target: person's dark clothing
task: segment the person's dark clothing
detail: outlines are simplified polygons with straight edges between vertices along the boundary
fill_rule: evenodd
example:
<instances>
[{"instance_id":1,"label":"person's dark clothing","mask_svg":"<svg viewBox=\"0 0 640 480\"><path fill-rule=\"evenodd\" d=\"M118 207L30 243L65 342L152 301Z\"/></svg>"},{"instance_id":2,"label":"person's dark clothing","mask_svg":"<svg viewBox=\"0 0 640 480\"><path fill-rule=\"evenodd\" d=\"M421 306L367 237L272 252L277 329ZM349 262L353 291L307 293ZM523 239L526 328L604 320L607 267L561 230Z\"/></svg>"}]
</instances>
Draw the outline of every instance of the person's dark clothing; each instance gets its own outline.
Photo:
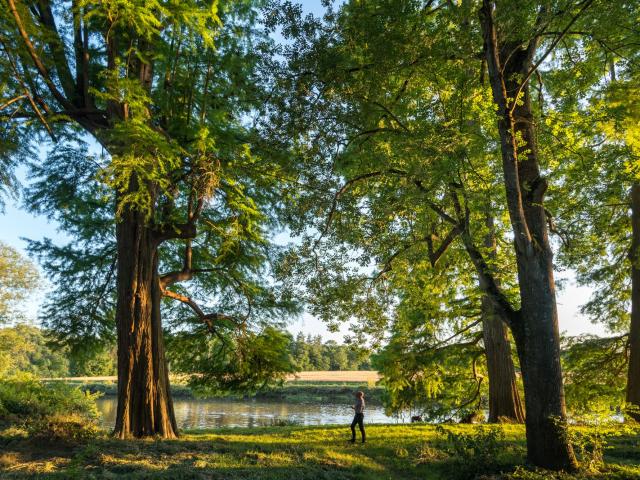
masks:
<instances>
[{"instance_id":1,"label":"person's dark clothing","mask_svg":"<svg viewBox=\"0 0 640 480\"><path fill-rule=\"evenodd\" d=\"M356 413L353 420L351 424L352 437L351 441L355 443L356 437L356 432L355 427L357 423L362 437L362 442L364 443L366 438L364 424L364 413Z\"/></svg>"}]
</instances>

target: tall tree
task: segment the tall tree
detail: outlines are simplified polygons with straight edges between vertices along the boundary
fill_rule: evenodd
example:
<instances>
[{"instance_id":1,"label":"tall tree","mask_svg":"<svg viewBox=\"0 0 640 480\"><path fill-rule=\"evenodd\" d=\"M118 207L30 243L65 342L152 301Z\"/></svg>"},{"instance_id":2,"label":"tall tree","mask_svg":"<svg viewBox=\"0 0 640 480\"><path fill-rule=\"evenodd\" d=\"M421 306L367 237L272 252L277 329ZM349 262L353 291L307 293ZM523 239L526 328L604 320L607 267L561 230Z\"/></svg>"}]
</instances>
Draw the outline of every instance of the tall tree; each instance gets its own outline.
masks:
<instances>
[{"instance_id":1,"label":"tall tree","mask_svg":"<svg viewBox=\"0 0 640 480\"><path fill-rule=\"evenodd\" d=\"M636 1L602 7L597 3L589 8L587 21L566 31L561 41L562 48L554 51L552 69L542 65L544 82L537 82L538 93L554 101L538 102L539 116L545 120L536 123L541 155L553 169L550 178L553 183L546 202L547 214L554 213L549 224L561 235L558 262L575 270L578 283L594 288L592 296L582 307L582 312L614 334L612 338L599 340L586 338L583 346L578 345L577 339L571 339L571 364L580 357L589 366L589 360L602 364L595 352L595 345L620 357L611 359L610 374L617 378L597 388L607 390L614 384L618 386L617 372L627 358L634 358L635 368L629 363L627 397L630 405L640 401L640 392L630 393L640 388L636 380L640 375L638 344L629 338L630 330L639 331L633 325L640 307L640 289L634 285L638 279L634 253L639 238L633 220L637 213L634 197L638 175L638 126L640 107L637 85L638 65L638 32L635 26L640 6ZM625 339L629 340L627 349L620 347Z\"/></svg>"},{"instance_id":2,"label":"tall tree","mask_svg":"<svg viewBox=\"0 0 640 480\"><path fill-rule=\"evenodd\" d=\"M314 155L312 186L334 183L334 200L316 206L315 212L337 224L352 217L370 234L350 247L362 268L372 268L367 257L372 245L381 246L379 224L363 222L361 218L389 219L391 230L398 237L417 225L414 215L401 222L398 212L430 210L443 225L455 230L480 280L480 286L496 312L509 327L515 339L525 387L529 460L534 464L555 469L575 469L576 461L566 435L566 417L560 358L558 324L549 229L553 219L544 204L549 181L545 177L556 166L541 156L536 142L540 117L537 106L562 103L562 92L583 81L566 74L574 61L555 54L559 45L574 33L586 31L595 44L607 23L602 5L587 1L567 4L562 2L443 2L370 4L366 2L348 3L328 16L331 27L311 22L300 30L308 35L291 48L291 64L298 74L289 79L292 91L306 98L291 115L314 111L314 118L307 118L308 133L296 147L307 146ZM505 257L513 260L517 274L518 298L510 295L496 273L489 251L482 245L487 198L496 204L499 213L505 204L508 219L496 215L501 225L511 229L515 248ZM431 228L406 238L399 248L381 247L374 259L394 258L415 243L436 247ZM451 112L449 102L465 84L481 83L488 77L492 99L486 103L482 86L458 97L461 114ZM491 187L504 196L501 202L496 195L479 195L485 166L491 178L501 180ZM545 90L543 80L548 76L566 89ZM419 157L408 146L414 137L421 138ZM347 199L346 190L359 200L336 206L335 198ZM494 152L502 159L499 169L492 168ZM336 231L317 224L321 235ZM407 193L400 208L392 201ZM469 65L476 65L476 77L469 77ZM546 144L545 154L563 142ZM385 309L376 309L374 314L384 318ZM321 158L331 159L323 172ZM417 189L421 193L408 195L408 187ZM376 187L370 198L362 191ZM304 63L310 57L319 59L315 64ZM450 239L446 233L438 234L439 240ZM393 215L382 207L394 205ZM537 98L532 98L532 84L537 90ZM420 88L423 96L410 95ZM344 296L354 292L343 288ZM340 90L340 81L349 86Z\"/></svg>"},{"instance_id":3,"label":"tall tree","mask_svg":"<svg viewBox=\"0 0 640 480\"><path fill-rule=\"evenodd\" d=\"M262 209L275 198L278 168L257 155L258 142L248 123L259 102L260 82L253 70L261 41L253 27L256 15L252 2L159 1L114 1L78 0L69 5L61 1L3 0L1 41L9 62L3 63L2 77L11 79L12 97L26 95L3 119L18 123L38 121L54 141L78 138L81 132L92 136L106 153L101 159L81 152L65 163L65 155L54 149L52 161L35 170L39 184L33 206L60 218L81 243L60 249L46 242L33 247L49 256L50 272L62 280L82 271L56 298L78 308L60 321L63 326L78 322L86 310L96 320L96 309L104 309L116 324L118 352L118 406L115 433L119 438L150 436L175 437L177 430L170 393L161 317L161 299L179 302L193 313L188 318L183 311L173 319L187 319L187 329L222 336L234 331L241 335L254 315L289 307L291 302L281 301L263 281L268 248L264 228L271 221ZM82 285L85 293L92 282L100 285L90 296L102 301L93 306L89 298L73 299L72 287ZM82 258L82 246L92 252L95 263L74 263ZM99 209L98 222L92 224L91 209L79 199L84 198ZM181 285L187 281L196 287L190 295Z\"/></svg>"},{"instance_id":4,"label":"tall tree","mask_svg":"<svg viewBox=\"0 0 640 480\"><path fill-rule=\"evenodd\" d=\"M480 14L487 68L494 100L497 107L498 124L507 204L513 232L520 290L520 311L511 313L510 323L520 355L525 393L528 457L534 464L555 469L575 469L577 463L566 433L566 412L561 369L558 321L553 273L552 253L549 242L546 215L543 202L548 183L541 173L529 87L529 80L546 56L538 58L539 33L549 21L546 5L539 8L531 36L525 36L522 31L512 34L508 33L510 28L523 20L522 11L511 8L497 9L495 2L484 0ZM585 2L580 13L591 3ZM576 19L576 15L569 23L569 29ZM548 51L553 50L553 42Z\"/></svg>"},{"instance_id":5,"label":"tall tree","mask_svg":"<svg viewBox=\"0 0 640 480\"><path fill-rule=\"evenodd\" d=\"M500 264L482 259L486 212L498 215L500 187L494 180L496 168L487 164L488 142L485 132L490 106L486 91L479 82L479 52L466 50L460 46L473 43L475 30L468 28L453 32L446 25L473 20L470 9L427 8L392 2L388 5L350 4L326 17L328 25L320 28L315 19L292 34L298 41L289 51L289 62L281 76L283 84L293 92L295 100L287 103L288 112L272 123L292 124L294 130L302 128L301 145L308 145L305 182L309 185L309 195L300 199L307 223L315 220L320 239L311 238L306 248L315 278L309 285L316 314L331 320L361 317L363 330L369 333L385 328L389 309L372 299L374 291L383 302L394 302L393 293L405 289L417 270L408 259L441 269L455 262L449 254L473 269L479 269L480 283L486 283L484 268L490 263L493 270ZM503 380L507 385L491 389L492 420L504 417L519 421L523 419L515 375L502 309L489 314L486 306L486 353L490 358L493 387ZM460 209L460 196L473 205L474 216L468 218ZM460 286L469 280L477 286L478 279L466 276L448 279ZM471 254L450 247L460 237ZM324 264L318 273L316 257ZM300 25L302 19L290 20L291 24Z\"/></svg>"}]
</instances>

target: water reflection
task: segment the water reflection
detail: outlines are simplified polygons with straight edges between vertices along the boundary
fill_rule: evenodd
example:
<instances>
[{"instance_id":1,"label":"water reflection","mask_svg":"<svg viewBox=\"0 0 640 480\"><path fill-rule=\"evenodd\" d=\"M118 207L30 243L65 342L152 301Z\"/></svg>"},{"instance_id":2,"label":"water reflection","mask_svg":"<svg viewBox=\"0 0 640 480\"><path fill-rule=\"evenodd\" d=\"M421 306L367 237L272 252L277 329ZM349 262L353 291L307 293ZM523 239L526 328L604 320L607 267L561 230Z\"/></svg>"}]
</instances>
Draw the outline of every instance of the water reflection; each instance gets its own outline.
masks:
<instances>
[{"instance_id":1,"label":"water reflection","mask_svg":"<svg viewBox=\"0 0 640 480\"><path fill-rule=\"evenodd\" d=\"M197 399L174 399L174 405L178 426L182 429L205 428L270 426L283 421L304 425L344 424L350 423L353 417L353 413L348 404L297 404L281 402L270 402L255 400L240 401L224 399L201 400ZM117 402L115 397L103 397L97 401L99 409L103 416L103 424L111 429L115 423ZM366 419L367 423L395 423L399 420L385 415L382 407L367 406Z\"/></svg>"}]
</instances>

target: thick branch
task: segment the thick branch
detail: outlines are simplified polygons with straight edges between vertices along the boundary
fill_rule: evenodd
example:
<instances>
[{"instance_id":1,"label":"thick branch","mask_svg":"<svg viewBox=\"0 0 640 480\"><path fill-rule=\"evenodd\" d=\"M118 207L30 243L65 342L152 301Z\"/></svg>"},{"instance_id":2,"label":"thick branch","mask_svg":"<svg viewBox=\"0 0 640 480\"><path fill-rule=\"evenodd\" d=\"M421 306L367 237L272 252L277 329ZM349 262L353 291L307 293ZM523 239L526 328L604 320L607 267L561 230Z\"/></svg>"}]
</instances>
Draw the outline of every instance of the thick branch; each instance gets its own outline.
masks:
<instances>
[{"instance_id":1,"label":"thick branch","mask_svg":"<svg viewBox=\"0 0 640 480\"><path fill-rule=\"evenodd\" d=\"M505 319L509 327L513 329L516 328L519 321L519 312L512 307L511 303L504 294L492 273L490 268L481 252L475 245L468 230L464 230L461 235L465 248L479 276L479 284L481 289L486 295L500 314L501 318Z\"/></svg>"},{"instance_id":2,"label":"thick branch","mask_svg":"<svg viewBox=\"0 0 640 480\"><path fill-rule=\"evenodd\" d=\"M476 246L471 235L469 228L469 209L465 206L463 215L457 195L453 191L453 199L456 210L458 216L462 217L457 221L445 212L442 208L427 199L427 205L434 211L444 219L455 226L450 233L451 236L457 228L458 232L451 238L449 244L459 234L461 237L464 246L478 274L480 281L480 287L501 314L502 318L506 319L509 327L514 328L519 318L519 313L514 309L509 301L500 288L489 266L481 252ZM416 180L416 184L420 189L421 183Z\"/></svg>"},{"instance_id":3,"label":"thick branch","mask_svg":"<svg viewBox=\"0 0 640 480\"><path fill-rule=\"evenodd\" d=\"M93 101L89 94L89 47L88 30L77 0L72 0L72 10L74 26L74 44L76 68L76 88L80 102L83 107L88 107L93 106Z\"/></svg>"},{"instance_id":4,"label":"thick branch","mask_svg":"<svg viewBox=\"0 0 640 480\"><path fill-rule=\"evenodd\" d=\"M167 240L176 239L183 239L187 240L196 238L197 232L195 222L187 222L187 223L164 226L155 231L155 235L157 243L161 243Z\"/></svg>"},{"instance_id":5,"label":"thick branch","mask_svg":"<svg viewBox=\"0 0 640 480\"><path fill-rule=\"evenodd\" d=\"M31 41L25 28L21 17L18 11L14 0L7 0L10 10L20 34L24 42L28 52L32 59L36 68L45 82L53 96L65 109L74 110L74 106L57 88L51 78L47 69L36 52L35 48Z\"/></svg>"},{"instance_id":6,"label":"thick branch","mask_svg":"<svg viewBox=\"0 0 640 480\"><path fill-rule=\"evenodd\" d=\"M455 226L459 226L460 222L449 215L439 206L427 198L425 201L428 206L445 221ZM415 180L414 183L418 189L425 193L429 193L420 180Z\"/></svg>"},{"instance_id":7,"label":"thick branch","mask_svg":"<svg viewBox=\"0 0 640 480\"><path fill-rule=\"evenodd\" d=\"M229 320L235 323L242 323L234 317L218 312L216 312L205 314L203 310L189 297L163 288L162 292L163 296L176 300L189 306L197 316L207 327L210 332L216 332L215 327L215 322L221 320Z\"/></svg>"},{"instance_id":8,"label":"thick branch","mask_svg":"<svg viewBox=\"0 0 640 480\"><path fill-rule=\"evenodd\" d=\"M483 0L483 6L480 10L480 16L482 27L487 65L494 101L498 107L498 129L500 133L502 159L508 209L514 233L514 239L519 248L524 252L528 251L532 244L532 238L525 216L518 169L517 147L514 131L514 120L507 103L508 96L505 84L505 77L502 71L499 54L498 37L493 17L494 2L487 0Z\"/></svg>"},{"instance_id":9,"label":"thick branch","mask_svg":"<svg viewBox=\"0 0 640 480\"><path fill-rule=\"evenodd\" d=\"M64 45L57 28L49 0L40 0L38 3L39 16L42 23L49 30L47 33L47 43L55 69L65 94L68 99L74 99L76 92L76 86L74 82L64 50Z\"/></svg>"},{"instance_id":10,"label":"thick branch","mask_svg":"<svg viewBox=\"0 0 640 480\"><path fill-rule=\"evenodd\" d=\"M14 73L14 77L22 87L24 91L24 96L28 99L35 114L47 131L53 141L55 142L56 138L52 130L45 117L38 107L29 88L22 79L19 72L17 67L13 60L9 54L7 49L4 44L5 43L0 42L7 55L7 58L12 69Z\"/></svg>"},{"instance_id":11,"label":"thick branch","mask_svg":"<svg viewBox=\"0 0 640 480\"><path fill-rule=\"evenodd\" d=\"M455 239L461 232L461 229L455 225L449 232L438 248L435 252L430 252L429 258L432 266L433 267Z\"/></svg>"}]
</instances>

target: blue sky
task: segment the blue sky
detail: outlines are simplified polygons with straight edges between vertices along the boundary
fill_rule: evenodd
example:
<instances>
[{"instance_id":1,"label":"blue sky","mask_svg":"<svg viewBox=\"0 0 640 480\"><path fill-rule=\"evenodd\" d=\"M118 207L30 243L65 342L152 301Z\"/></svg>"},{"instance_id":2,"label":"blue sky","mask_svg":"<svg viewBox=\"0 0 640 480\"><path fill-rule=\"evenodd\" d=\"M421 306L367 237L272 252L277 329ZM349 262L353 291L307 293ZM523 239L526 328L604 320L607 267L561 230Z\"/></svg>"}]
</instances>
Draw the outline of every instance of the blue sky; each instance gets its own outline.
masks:
<instances>
[{"instance_id":1,"label":"blue sky","mask_svg":"<svg viewBox=\"0 0 640 480\"><path fill-rule=\"evenodd\" d=\"M26 245L24 238L37 239L48 237L59 243L64 242L65 238L57 229L57 225L40 216L34 216L21 209L19 200L7 199L4 215L0 213L0 240L24 252ZM558 305L560 330L572 335L583 333L604 334L602 326L592 324L578 312L581 304L587 301L591 293L591 289L587 287L576 287L575 282L575 276L572 271L557 274L557 278L566 279L565 288L558 291ZM309 315L305 314L299 319L291 323L289 329L294 333L300 331L314 335L319 334L326 339L330 338L340 341L346 332L346 326L341 332L335 333L329 332L323 323ZM304 9L309 13L320 14L323 10L320 0L303 0L302 4ZM44 295L40 294L33 297L28 307L29 314L35 319L38 307ZM24 181L25 171L21 169L18 173L20 178Z\"/></svg>"}]
</instances>

